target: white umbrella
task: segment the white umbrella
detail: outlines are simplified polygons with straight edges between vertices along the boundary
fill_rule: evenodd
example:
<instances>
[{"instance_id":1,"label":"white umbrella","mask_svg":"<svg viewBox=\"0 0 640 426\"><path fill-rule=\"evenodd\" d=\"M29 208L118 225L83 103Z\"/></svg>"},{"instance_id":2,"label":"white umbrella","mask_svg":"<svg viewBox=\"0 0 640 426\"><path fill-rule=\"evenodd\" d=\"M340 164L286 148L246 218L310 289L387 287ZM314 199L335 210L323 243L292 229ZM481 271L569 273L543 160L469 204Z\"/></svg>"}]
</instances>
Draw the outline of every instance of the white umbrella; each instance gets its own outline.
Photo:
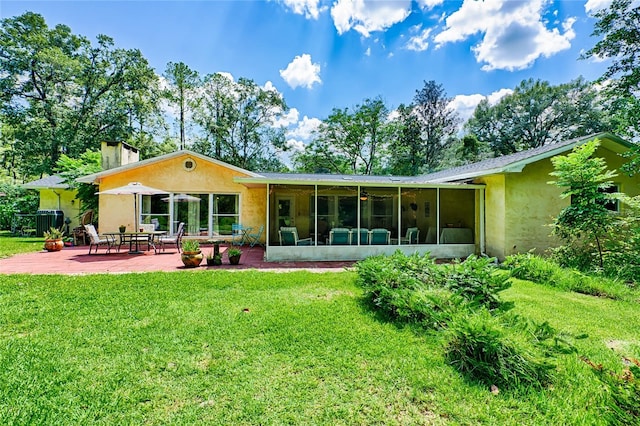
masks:
<instances>
[{"instance_id":1,"label":"white umbrella","mask_svg":"<svg viewBox=\"0 0 640 426\"><path fill-rule=\"evenodd\" d=\"M188 195L183 193L178 194L174 195L173 200L175 202L198 202L202 201L201 198L193 196ZM166 202L170 201L170 197L163 197L161 200Z\"/></svg>"},{"instance_id":2,"label":"white umbrella","mask_svg":"<svg viewBox=\"0 0 640 426\"><path fill-rule=\"evenodd\" d=\"M95 194L124 195L134 195L134 212L135 216L134 221L134 232L138 230L138 219L139 215L138 212L137 199L138 195L145 195L168 194L168 192L163 190L150 187L144 185L139 182L132 182L127 185L103 191L98 192Z\"/></svg>"}]
</instances>

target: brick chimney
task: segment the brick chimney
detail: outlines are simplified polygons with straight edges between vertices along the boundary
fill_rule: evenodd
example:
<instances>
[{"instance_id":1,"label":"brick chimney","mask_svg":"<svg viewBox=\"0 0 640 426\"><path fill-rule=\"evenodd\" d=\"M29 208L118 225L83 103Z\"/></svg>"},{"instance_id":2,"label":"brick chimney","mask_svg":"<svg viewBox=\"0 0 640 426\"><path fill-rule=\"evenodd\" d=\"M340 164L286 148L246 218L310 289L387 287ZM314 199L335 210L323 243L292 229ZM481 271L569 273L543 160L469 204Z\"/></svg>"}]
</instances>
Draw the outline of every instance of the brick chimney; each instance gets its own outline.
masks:
<instances>
[{"instance_id":1,"label":"brick chimney","mask_svg":"<svg viewBox=\"0 0 640 426\"><path fill-rule=\"evenodd\" d=\"M106 170L114 168L139 161L139 150L136 148L126 143L122 142L103 141L101 147L101 161L102 169Z\"/></svg>"}]
</instances>

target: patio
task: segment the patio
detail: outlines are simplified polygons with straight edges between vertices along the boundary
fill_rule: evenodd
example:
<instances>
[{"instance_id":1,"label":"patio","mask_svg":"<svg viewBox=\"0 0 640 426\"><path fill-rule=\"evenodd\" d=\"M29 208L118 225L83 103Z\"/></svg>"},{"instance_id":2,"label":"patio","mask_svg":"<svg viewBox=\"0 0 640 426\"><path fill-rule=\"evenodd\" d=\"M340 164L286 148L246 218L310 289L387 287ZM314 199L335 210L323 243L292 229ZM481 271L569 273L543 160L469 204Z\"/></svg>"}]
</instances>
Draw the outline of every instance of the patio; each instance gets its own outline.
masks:
<instances>
[{"instance_id":1,"label":"patio","mask_svg":"<svg viewBox=\"0 0 640 426\"><path fill-rule=\"evenodd\" d=\"M78 274L156 272L193 271L237 270L256 269L282 272L302 269L317 272L338 272L352 266L353 262L345 261L287 262L264 262L264 249L258 246L252 247L242 247L243 254L239 265L230 265L223 254L223 265L207 267L205 259L198 268L185 268L180 258L180 254L174 249L156 254L152 251L147 251L140 255L130 255L125 251L106 254L104 249L100 249L98 254L88 255L88 246L66 247L62 250L57 252L48 252L44 251L15 255L9 258L0 259L0 274L63 274L74 275ZM211 247L203 247L203 253L208 254ZM227 247L220 247L222 251Z\"/></svg>"}]
</instances>

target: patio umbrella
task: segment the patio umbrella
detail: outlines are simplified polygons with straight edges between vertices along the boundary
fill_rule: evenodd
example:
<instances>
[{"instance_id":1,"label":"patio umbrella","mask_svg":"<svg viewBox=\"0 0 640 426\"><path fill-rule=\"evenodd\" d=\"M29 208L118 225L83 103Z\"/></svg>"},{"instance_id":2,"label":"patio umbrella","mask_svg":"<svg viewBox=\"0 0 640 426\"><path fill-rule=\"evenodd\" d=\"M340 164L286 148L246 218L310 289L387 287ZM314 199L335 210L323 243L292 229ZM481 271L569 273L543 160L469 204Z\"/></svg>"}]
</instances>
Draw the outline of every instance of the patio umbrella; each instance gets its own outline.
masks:
<instances>
[{"instance_id":1,"label":"patio umbrella","mask_svg":"<svg viewBox=\"0 0 640 426\"><path fill-rule=\"evenodd\" d=\"M193 196L188 195L183 193L178 194L174 195L173 200L175 202L200 202L201 198ZM161 200L166 202L170 201L170 197L163 197Z\"/></svg>"},{"instance_id":2,"label":"patio umbrella","mask_svg":"<svg viewBox=\"0 0 640 426\"><path fill-rule=\"evenodd\" d=\"M103 191L98 192L95 194L122 195L134 195L134 231L138 231L138 216L139 218L137 201L138 195L145 195L168 194L168 192L163 190L150 187L144 185L139 182L132 182L127 185Z\"/></svg>"}]
</instances>

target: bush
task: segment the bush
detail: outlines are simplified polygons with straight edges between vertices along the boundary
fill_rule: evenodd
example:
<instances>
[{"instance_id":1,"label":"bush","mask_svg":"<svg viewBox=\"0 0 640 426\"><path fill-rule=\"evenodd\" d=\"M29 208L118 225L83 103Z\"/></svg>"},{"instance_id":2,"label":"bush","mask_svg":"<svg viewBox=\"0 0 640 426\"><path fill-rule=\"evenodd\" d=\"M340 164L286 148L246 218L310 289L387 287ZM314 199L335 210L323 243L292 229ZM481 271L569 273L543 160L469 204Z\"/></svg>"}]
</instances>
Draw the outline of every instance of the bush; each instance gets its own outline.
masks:
<instances>
[{"instance_id":1,"label":"bush","mask_svg":"<svg viewBox=\"0 0 640 426\"><path fill-rule=\"evenodd\" d=\"M497 274L493 258L479 257L472 255L463 262L454 263L447 271L445 282L445 286L456 294L460 296L472 307L483 306L489 309L495 309L501 306L501 302L497 293L510 287L509 277L502 274Z\"/></svg>"},{"instance_id":2,"label":"bush","mask_svg":"<svg viewBox=\"0 0 640 426\"><path fill-rule=\"evenodd\" d=\"M574 269L563 268L552 260L526 253L509 256L505 259L503 266L509 269L512 277L555 287L565 290L579 293L616 299L627 299L634 298L631 289L622 282L599 275L588 275Z\"/></svg>"},{"instance_id":3,"label":"bush","mask_svg":"<svg viewBox=\"0 0 640 426\"><path fill-rule=\"evenodd\" d=\"M35 214L39 205L39 197L37 192L33 190L27 190L18 185L4 184L0 184L0 192L6 195L0 198L0 230L6 230L10 229L15 213L30 214ZM30 227L36 226L34 222Z\"/></svg>"},{"instance_id":4,"label":"bush","mask_svg":"<svg viewBox=\"0 0 640 426\"><path fill-rule=\"evenodd\" d=\"M450 326L448 342L445 349L446 357L450 364L468 378L489 385L510 388L521 385L530 386L540 386L550 383L555 366L547 361L538 348L524 337L529 335L507 326L502 323L500 318L494 317L486 310L481 310L476 314L458 317Z\"/></svg>"}]
</instances>

